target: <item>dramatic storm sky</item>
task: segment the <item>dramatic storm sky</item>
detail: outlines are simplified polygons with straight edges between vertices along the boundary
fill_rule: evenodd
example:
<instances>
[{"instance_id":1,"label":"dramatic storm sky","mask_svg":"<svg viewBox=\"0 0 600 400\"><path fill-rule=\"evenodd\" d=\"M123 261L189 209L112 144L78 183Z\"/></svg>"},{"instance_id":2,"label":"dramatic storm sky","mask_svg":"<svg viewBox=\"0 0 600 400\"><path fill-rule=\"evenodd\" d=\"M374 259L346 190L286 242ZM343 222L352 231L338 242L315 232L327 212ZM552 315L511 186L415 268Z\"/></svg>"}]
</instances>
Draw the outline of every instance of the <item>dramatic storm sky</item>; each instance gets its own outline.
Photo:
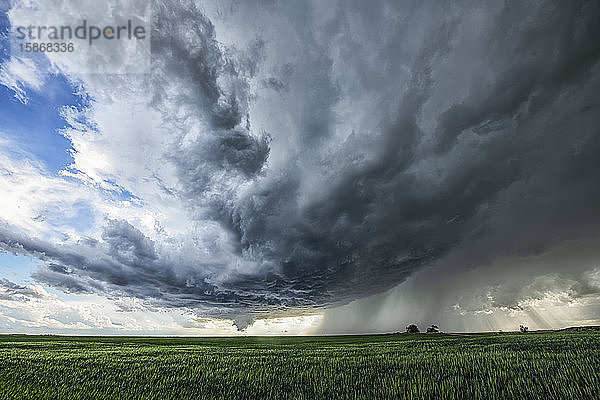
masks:
<instances>
[{"instance_id":1,"label":"dramatic storm sky","mask_svg":"<svg viewBox=\"0 0 600 400\"><path fill-rule=\"evenodd\" d=\"M93 17L101 3L72 0L1 1L0 108L0 331L7 332L210 334L259 333L343 333L396 331L411 322L440 325L445 331L513 329L523 322L533 329L600 323L600 1L276 1L152 1L150 68L130 53L109 59L115 73L84 73L82 66L107 58L102 45L91 45L84 57L53 53L31 56L10 48L11 28L41 21L50 24ZM128 11L113 7L110 16L126 16Z\"/></svg>"}]
</instances>

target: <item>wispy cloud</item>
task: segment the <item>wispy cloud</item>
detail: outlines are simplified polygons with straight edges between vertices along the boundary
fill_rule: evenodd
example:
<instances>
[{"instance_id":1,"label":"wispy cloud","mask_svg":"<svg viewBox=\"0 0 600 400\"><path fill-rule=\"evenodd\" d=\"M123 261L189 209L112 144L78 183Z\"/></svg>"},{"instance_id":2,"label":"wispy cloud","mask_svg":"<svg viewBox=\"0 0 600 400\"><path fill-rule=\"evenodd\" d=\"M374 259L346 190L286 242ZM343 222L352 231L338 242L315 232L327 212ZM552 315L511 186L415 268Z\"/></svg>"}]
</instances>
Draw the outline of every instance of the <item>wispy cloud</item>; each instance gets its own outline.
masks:
<instances>
[{"instance_id":1,"label":"wispy cloud","mask_svg":"<svg viewBox=\"0 0 600 400\"><path fill-rule=\"evenodd\" d=\"M45 76L45 72L39 70L36 64L31 58L10 57L7 61L3 62L0 66L0 84L10 89L14 92L14 96L22 103L26 104L30 101L27 95L27 90L39 90L43 85Z\"/></svg>"}]
</instances>

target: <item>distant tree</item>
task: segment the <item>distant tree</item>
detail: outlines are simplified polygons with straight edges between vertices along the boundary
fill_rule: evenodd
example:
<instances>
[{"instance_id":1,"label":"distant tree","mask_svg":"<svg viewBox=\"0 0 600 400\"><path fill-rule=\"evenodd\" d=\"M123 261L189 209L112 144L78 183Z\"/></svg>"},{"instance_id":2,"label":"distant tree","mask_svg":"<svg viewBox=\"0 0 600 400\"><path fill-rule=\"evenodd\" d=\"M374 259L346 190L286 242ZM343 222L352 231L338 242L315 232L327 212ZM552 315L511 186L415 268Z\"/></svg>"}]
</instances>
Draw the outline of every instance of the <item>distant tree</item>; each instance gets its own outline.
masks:
<instances>
[{"instance_id":1,"label":"distant tree","mask_svg":"<svg viewBox=\"0 0 600 400\"><path fill-rule=\"evenodd\" d=\"M528 327L523 325L520 325L520 332L523 333L527 333L528 331Z\"/></svg>"},{"instance_id":2,"label":"distant tree","mask_svg":"<svg viewBox=\"0 0 600 400\"><path fill-rule=\"evenodd\" d=\"M406 333L419 333L420 331L416 324L411 324L406 327Z\"/></svg>"},{"instance_id":3,"label":"distant tree","mask_svg":"<svg viewBox=\"0 0 600 400\"><path fill-rule=\"evenodd\" d=\"M440 331L438 326L434 324L431 325L431 326L427 328L426 333L439 333Z\"/></svg>"}]
</instances>

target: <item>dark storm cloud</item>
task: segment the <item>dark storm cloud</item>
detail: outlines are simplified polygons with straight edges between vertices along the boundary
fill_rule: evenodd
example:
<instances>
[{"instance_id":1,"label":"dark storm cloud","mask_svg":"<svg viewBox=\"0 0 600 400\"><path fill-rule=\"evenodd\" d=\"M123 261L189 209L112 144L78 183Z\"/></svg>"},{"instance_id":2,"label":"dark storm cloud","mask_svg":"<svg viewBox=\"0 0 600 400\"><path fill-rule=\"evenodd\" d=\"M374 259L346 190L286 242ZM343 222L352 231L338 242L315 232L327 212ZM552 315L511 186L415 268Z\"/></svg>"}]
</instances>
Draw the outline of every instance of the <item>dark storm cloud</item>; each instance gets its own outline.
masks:
<instances>
[{"instance_id":1,"label":"dark storm cloud","mask_svg":"<svg viewBox=\"0 0 600 400\"><path fill-rule=\"evenodd\" d=\"M455 332L467 331L516 330L520 324L526 324L532 329L554 329L583 324L598 324L600 297L599 239L568 241L548 251L531 256L500 258L490 264L474 269L469 269L446 258L441 260L433 267L423 269L414 274L407 282L385 293L359 300L345 306L326 311L319 330L323 333L352 333L401 331L410 323L417 323L421 328L434 323L446 331ZM468 250L473 251L473 246L468 246Z\"/></svg>"},{"instance_id":2,"label":"dark storm cloud","mask_svg":"<svg viewBox=\"0 0 600 400\"><path fill-rule=\"evenodd\" d=\"M185 201L197 221L213 220L231 234L233 250L248 265L217 279L217 270L226 270L232 260L185 262L163 249L126 221L108 221L97 247L85 244L69 249L17 239L4 232L5 247L40 254L51 263L39 271L36 278L69 291L106 291L150 299L167 306L206 307L238 316L239 327L248 324L248 314L284 309L337 305L393 287L424 266L443 260L470 268L505 254L533 255L563 240L599 235L600 220L600 100L596 90L600 85L600 5L595 1L467 2L451 5L434 2L344 2L326 5L308 2L242 3L232 19L243 36L252 38L244 49L220 44L214 24L194 2L155 2L152 39L153 66L152 83L153 104L176 141L168 153L177 170L178 184L167 190ZM254 102L273 95L266 118L258 129L250 116ZM478 243L473 253L460 252L472 242ZM255 80L262 91L252 91ZM262 125L277 129L265 133Z\"/></svg>"},{"instance_id":3,"label":"dark storm cloud","mask_svg":"<svg viewBox=\"0 0 600 400\"><path fill-rule=\"evenodd\" d=\"M272 308L285 308L299 305L303 300L292 298L301 294L286 291L279 294L272 293L272 288L257 284L263 280L248 281L248 286L232 284L230 289L207 282L213 277L207 272L209 268L196 262L186 263L165 251L159 254L154 243L128 222L121 220L107 220L100 243L83 242L76 245L55 245L16 234L4 229L0 229L0 242L3 250L18 254L31 254L46 262L31 276L37 280L68 293L102 293L112 298L128 296L144 299L159 307L183 307L197 310L207 316L215 316L236 319L238 326L243 329L252 319L239 311L249 309L263 312ZM7 289L6 294L11 296L16 288L23 292L25 287L4 285Z\"/></svg>"},{"instance_id":4,"label":"dark storm cloud","mask_svg":"<svg viewBox=\"0 0 600 400\"><path fill-rule=\"evenodd\" d=\"M91 293L98 292L116 296L130 296L155 300L159 305L177 307L191 307L205 302L224 303L236 301L237 297L231 293L216 290L213 286L204 282L205 275L196 276L191 272L178 275L175 270L183 270L184 266L158 258L153 247L153 243L138 230L125 221L108 220L102 236L103 240L101 244L92 247L81 244L73 246L58 246L16 235L4 230L0 231L0 241L4 249L19 254L32 254L47 262L32 276L40 281L67 292L74 293Z\"/></svg>"},{"instance_id":5,"label":"dark storm cloud","mask_svg":"<svg viewBox=\"0 0 600 400\"><path fill-rule=\"evenodd\" d=\"M458 26L467 13L448 12L448 19L430 28L413 60L408 82L395 112L379 123L380 133L371 139L380 145L368 161L355 168L338 169L321 199L298 211L289 189L282 197L272 185L254 194L238 205L235 217L246 248L259 249L262 258L279 260L283 285L313 294L317 303L342 301L379 292L396 284L418 268L461 246L461 242L499 231L505 235L497 247L487 249L487 258L508 252L535 253L564 239L598 234L599 214L594 204L599 200L598 115L590 111L598 108L598 42L600 38L598 5L591 2L521 4L510 2L496 14L487 16L491 24L480 33L482 41L471 44L475 49L463 48ZM457 98L439 112L432 137L421 129L427 103L440 96L436 84L460 76L463 64L468 72L481 75L481 83L475 82L467 96ZM380 56L383 65L401 62L401 53L390 52ZM395 30L389 33L390 42L406 36ZM479 71L471 71L467 64L484 61ZM440 64L455 69L444 75L437 71ZM471 49L477 51L469 58L456 59ZM374 27L386 25L380 21L368 21ZM389 85L396 86L392 74L387 75ZM511 224L505 227L503 219L510 215ZM350 154L342 145L338 151ZM393 47L385 41L381 48ZM521 234L524 226L532 230ZM376 46L368 51L378 54ZM488 12L486 8L473 11Z\"/></svg>"},{"instance_id":6,"label":"dark storm cloud","mask_svg":"<svg viewBox=\"0 0 600 400\"><path fill-rule=\"evenodd\" d=\"M181 2L155 2L152 41L153 67L152 80L153 106L162 113L164 121L172 127L172 135L179 138L173 148L171 159L176 165L180 173L182 196L194 198L199 202L207 195L213 196L222 189L222 182L227 179L250 179L262 169L269 155L269 134L264 132L252 133L248 116L249 98L249 80L255 76L264 43L258 38L246 50L229 49L225 52L217 41L214 26L193 1ZM193 124L200 124L209 134L200 135L193 143L183 143Z\"/></svg>"},{"instance_id":7,"label":"dark storm cloud","mask_svg":"<svg viewBox=\"0 0 600 400\"><path fill-rule=\"evenodd\" d=\"M431 28L413 62L409 83L396 111L380 124L381 134L371 138L381 145L371 160L356 168L340 169L324 191L328 194L301 210L297 210L292 187L278 195L280 182L254 193L238 205L234 214L244 246L263 258L279 260L283 286L305 291L325 302L341 301L379 292L396 284L421 266L439 258L460 245L466 239L473 239L497 229L505 231L504 242L486 252L490 259L504 251L508 243L521 253L536 252L560 240L597 232L599 214L593 204L599 199L598 181L598 117L588 111L598 106L594 88L598 84L597 63L600 52L596 44L599 37L597 4L580 2L561 5L540 2L534 8L511 2L489 20L494 24L482 32L482 41L476 45L477 54L471 59L461 59L451 74L460 75L460 64L484 60L482 72L485 85L450 104L438 114L431 147L420 125L426 103L438 94L435 87L439 80L453 79L453 75L437 76L436 65L452 62L453 50L460 56L463 50L453 35L461 15ZM501 218L519 213L522 206L529 209L505 228ZM541 229L521 235L521 225L534 229L537 224ZM382 57L391 63L399 54L389 53ZM523 245L515 246L515 238L524 239ZM555 221L543 222L551 214ZM426 170L428 163L438 170ZM342 145L339 151L349 153ZM292 182L287 174L283 179Z\"/></svg>"}]
</instances>

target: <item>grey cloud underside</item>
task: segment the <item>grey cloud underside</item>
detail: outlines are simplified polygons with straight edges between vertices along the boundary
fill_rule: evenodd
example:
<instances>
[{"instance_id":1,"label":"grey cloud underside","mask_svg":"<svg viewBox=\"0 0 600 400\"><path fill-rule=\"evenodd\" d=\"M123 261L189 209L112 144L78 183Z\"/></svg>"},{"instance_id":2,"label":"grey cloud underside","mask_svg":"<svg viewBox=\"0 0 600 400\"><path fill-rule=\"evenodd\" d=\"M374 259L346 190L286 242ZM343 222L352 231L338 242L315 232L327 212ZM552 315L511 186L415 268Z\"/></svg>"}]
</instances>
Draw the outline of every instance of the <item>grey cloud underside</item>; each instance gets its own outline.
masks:
<instances>
[{"instance_id":1,"label":"grey cloud underside","mask_svg":"<svg viewBox=\"0 0 600 400\"><path fill-rule=\"evenodd\" d=\"M280 62L265 66L279 39L253 30L246 34L257 39L246 49L227 48L218 42L214 24L191 2L155 2L152 38L153 66L152 82L153 104L176 139L168 153L178 172L179 186L168 189L189 205L190 216L217 222L232 235L232 246L241 258L260 266L216 281L212 272L222 267L201 261L184 263L156 249L154 243L126 221L109 221L99 242L65 248L2 232L5 247L40 254L50 263L35 275L40 281L75 292L98 291L153 299L161 305L212 308L232 314L340 304L396 286L418 269L462 249L468 242L489 239L482 252L463 259L466 266L483 264L500 255L535 254L563 240L598 236L600 224L600 102L597 90L600 85L600 4L594 1L468 2L453 6L432 2L354 2L333 4L326 24L319 20L318 3L242 3L239 12L260 23L288 21L297 55L282 54ZM288 131L268 132L255 128L250 117L255 95L288 99L270 110L278 118L289 118ZM340 106L360 117L354 129L339 135ZM275 171L268 160L275 148L283 149L290 162ZM191 120L203 127L193 142L184 140ZM303 196L308 183L319 186L318 195L306 201ZM276 147L285 138L292 145ZM258 80L258 95L250 88Z\"/></svg>"},{"instance_id":2,"label":"grey cloud underside","mask_svg":"<svg viewBox=\"0 0 600 400\"><path fill-rule=\"evenodd\" d=\"M533 256L501 258L486 266L475 269L465 269L463 257L458 264L447 258L439 261L440 265L420 270L405 283L387 292L351 303L345 306L326 311L319 331L325 333L359 333L403 330L408 323L416 323L421 327L436 323L445 331L456 332L468 331L513 330L520 324L526 324L532 329L555 329L578 324L598 324L600 297L600 269L597 262L600 254L599 239L586 240L568 241L550 250ZM467 246L469 254L475 251L474 246Z\"/></svg>"},{"instance_id":3,"label":"grey cloud underside","mask_svg":"<svg viewBox=\"0 0 600 400\"><path fill-rule=\"evenodd\" d=\"M18 301L23 302L29 301L32 299L38 299L43 298L48 295L39 292L35 290L30 287L24 286L13 282L3 277L0 281L0 300Z\"/></svg>"}]
</instances>

